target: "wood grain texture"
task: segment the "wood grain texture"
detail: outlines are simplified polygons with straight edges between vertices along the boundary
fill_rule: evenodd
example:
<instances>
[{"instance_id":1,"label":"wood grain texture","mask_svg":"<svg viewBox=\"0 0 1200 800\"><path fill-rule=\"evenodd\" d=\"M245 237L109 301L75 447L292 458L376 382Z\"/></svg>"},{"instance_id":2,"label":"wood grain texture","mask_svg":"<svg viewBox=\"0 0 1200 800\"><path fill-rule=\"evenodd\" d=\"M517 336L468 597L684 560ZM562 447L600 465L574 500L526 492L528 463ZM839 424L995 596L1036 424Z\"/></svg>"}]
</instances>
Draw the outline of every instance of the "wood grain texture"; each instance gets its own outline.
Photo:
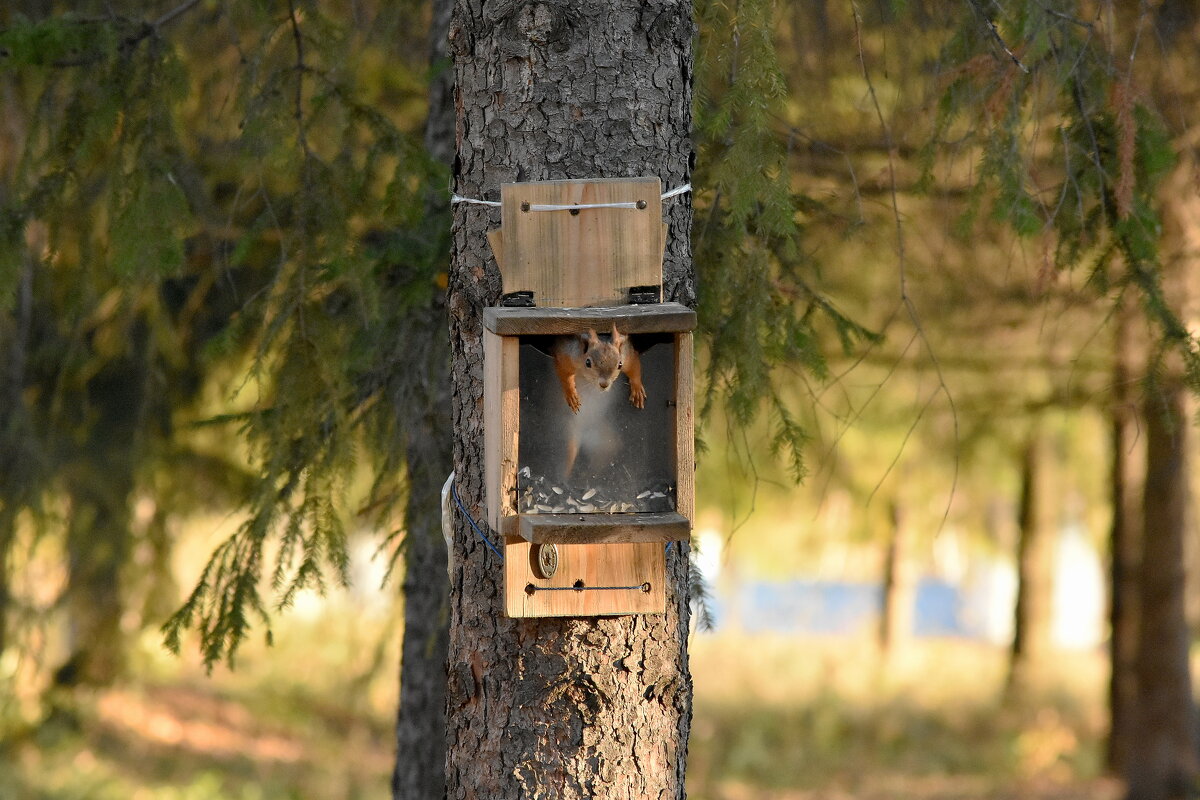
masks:
<instances>
[{"instance_id":1,"label":"wood grain texture","mask_svg":"<svg viewBox=\"0 0 1200 800\"><path fill-rule=\"evenodd\" d=\"M550 307L572 307L623 304L629 286L662 285L662 218L661 183L657 177L579 181L565 180L505 184L501 188L503 231L502 256L503 292L533 291L536 305ZM628 202L645 203L645 209L583 209L578 212L521 210L527 205L568 205Z\"/></svg>"},{"instance_id":2,"label":"wood grain texture","mask_svg":"<svg viewBox=\"0 0 1200 800\"><path fill-rule=\"evenodd\" d=\"M531 560L534 544L520 539L507 541L505 548L505 591L506 613L512 617L590 616L639 614L661 614L665 609L666 596L663 581L665 566L664 544L660 543L582 544L559 544L559 567L550 579L541 579L533 570ZM528 591L530 586L542 589L553 587L556 591ZM585 591L569 591L578 581Z\"/></svg>"},{"instance_id":3,"label":"wood grain texture","mask_svg":"<svg viewBox=\"0 0 1200 800\"><path fill-rule=\"evenodd\" d=\"M694 419L695 413L693 335L689 333L682 333L676 336L675 347L675 362L676 366L675 387L676 429L675 433L676 445L675 461L677 470L676 481L676 510L694 524L695 520L695 442Z\"/></svg>"},{"instance_id":4,"label":"wood grain texture","mask_svg":"<svg viewBox=\"0 0 1200 800\"><path fill-rule=\"evenodd\" d=\"M504 240L503 231L500 227L487 232L486 236L493 256L502 273L504 269Z\"/></svg>"},{"instance_id":5,"label":"wood grain texture","mask_svg":"<svg viewBox=\"0 0 1200 800\"><path fill-rule=\"evenodd\" d=\"M522 538L533 543L595 544L612 543L687 541L690 537L690 522L685 516L674 512L658 513L564 514L525 514L520 516L519 532Z\"/></svg>"},{"instance_id":6,"label":"wood grain texture","mask_svg":"<svg viewBox=\"0 0 1200 800\"><path fill-rule=\"evenodd\" d=\"M515 497L519 428L519 340L511 337L503 337L484 331L484 407L486 415L484 431L484 464L488 523L494 531L506 528L505 519L516 516Z\"/></svg>"},{"instance_id":7,"label":"wood grain texture","mask_svg":"<svg viewBox=\"0 0 1200 800\"><path fill-rule=\"evenodd\" d=\"M607 333L615 321L623 334L662 332L681 332L695 330L697 317L693 310L679 304L669 302L644 305L629 305L607 308L518 308L496 307L484 309L484 326L489 332L506 336L531 335L562 335L584 333L591 329Z\"/></svg>"}]
</instances>

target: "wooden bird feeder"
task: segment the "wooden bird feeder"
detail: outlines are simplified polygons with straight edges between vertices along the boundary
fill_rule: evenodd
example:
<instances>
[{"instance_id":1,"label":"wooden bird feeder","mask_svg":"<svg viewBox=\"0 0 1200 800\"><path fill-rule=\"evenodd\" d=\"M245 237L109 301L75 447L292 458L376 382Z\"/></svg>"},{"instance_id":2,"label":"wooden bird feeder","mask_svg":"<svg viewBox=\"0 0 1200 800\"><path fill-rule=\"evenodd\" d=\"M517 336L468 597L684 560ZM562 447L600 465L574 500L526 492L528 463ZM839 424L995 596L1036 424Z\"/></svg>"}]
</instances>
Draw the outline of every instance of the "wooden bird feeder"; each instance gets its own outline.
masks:
<instances>
[{"instance_id":1,"label":"wooden bird feeder","mask_svg":"<svg viewBox=\"0 0 1200 800\"><path fill-rule=\"evenodd\" d=\"M665 608L665 545L689 539L694 515L693 311L677 303L660 303L666 226L661 222L661 183L655 178L590 181L557 181L503 185L501 192L502 228L488 235L503 276L507 305L484 310L485 475L488 522L504 538L506 614L511 617L584 616L663 612ZM646 396L641 408L632 403L629 376L621 375L607 391L579 381L579 412L568 407L552 355L566 338L594 333L608 343L615 327L636 352ZM554 208L624 203L623 207L559 210Z\"/></svg>"}]
</instances>

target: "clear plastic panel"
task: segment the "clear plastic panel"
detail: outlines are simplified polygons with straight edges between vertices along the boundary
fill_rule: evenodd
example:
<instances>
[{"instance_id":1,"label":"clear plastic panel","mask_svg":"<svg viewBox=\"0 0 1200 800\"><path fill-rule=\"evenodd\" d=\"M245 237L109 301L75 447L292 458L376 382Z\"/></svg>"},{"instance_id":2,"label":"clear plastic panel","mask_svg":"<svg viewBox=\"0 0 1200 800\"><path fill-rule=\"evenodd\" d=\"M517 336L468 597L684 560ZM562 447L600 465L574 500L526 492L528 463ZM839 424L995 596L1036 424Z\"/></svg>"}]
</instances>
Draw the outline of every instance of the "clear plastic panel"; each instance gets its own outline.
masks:
<instances>
[{"instance_id":1,"label":"clear plastic panel","mask_svg":"<svg viewBox=\"0 0 1200 800\"><path fill-rule=\"evenodd\" d=\"M576 381L582 405L577 415L568 407L550 352L555 337L521 336L520 359L520 432L517 485L519 514L659 512L674 511L676 478L674 462L675 422L675 355L672 335L635 335L630 337L639 354L646 397L644 409L631 405L628 377L622 374L606 392L593 384Z\"/></svg>"}]
</instances>

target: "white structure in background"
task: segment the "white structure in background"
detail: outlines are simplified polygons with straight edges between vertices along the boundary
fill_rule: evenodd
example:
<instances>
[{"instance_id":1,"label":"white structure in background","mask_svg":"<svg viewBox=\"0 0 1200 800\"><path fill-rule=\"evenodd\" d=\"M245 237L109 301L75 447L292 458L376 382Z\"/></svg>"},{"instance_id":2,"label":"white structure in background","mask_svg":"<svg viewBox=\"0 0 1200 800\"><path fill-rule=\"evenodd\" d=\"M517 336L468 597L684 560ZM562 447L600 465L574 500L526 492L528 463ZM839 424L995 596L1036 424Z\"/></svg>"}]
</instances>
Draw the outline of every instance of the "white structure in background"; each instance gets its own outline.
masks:
<instances>
[{"instance_id":1,"label":"white structure in background","mask_svg":"<svg viewBox=\"0 0 1200 800\"><path fill-rule=\"evenodd\" d=\"M994 644L1000 645L1010 642L1013 636L1015 603L1017 591L1017 573L1012 559L989 553L974 558L961 586L963 599L962 622L968 631Z\"/></svg>"},{"instance_id":2,"label":"white structure in background","mask_svg":"<svg viewBox=\"0 0 1200 800\"><path fill-rule=\"evenodd\" d=\"M716 583L721 573L724 545L725 540L720 531L710 526L697 531L696 538L698 547L693 556L694 561L710 590L715 592Z\"/></svg>"},{"instance_id":3,"label":"white structure in background","mask_svg":"<svg viewBox=\"0 0 1200 800\"><path fill-rule=\"evenodd\" d=\"M341 587L335 579L328 579L324 596L311 589L297 593L293 606L295 617L311 621L330 611L344 614L349 613L362 617L381 618L389 613L391 600L396 588L383 586L383 580L387 571L389 554L380 550L377 540L371 535L358 533L351 536L347 543L349 559L348 571L349 587ZM392 584L398 582L402 577L397 573L392 576Z\"/></svg>"},{"instance_id":4,"label":"white structure in background","mask_svg":"<svg viewBox=\"0 0 1200 800\"><path fill-rule=\"evenodd\" d=\"M1056 544L1051 633L1053 645L1066 649L1086 649L1098 646L1105 641L1107 604L1103 560L1080 522L1070 522L1061 530ZM1002 645L1010 642L1013 634L1017 581L1017 572L1012 558L990 555L974 558L961 585L963 598L962 621L968 630L995 644Z\"/></svg>"},{"instance_id":5,"label":"white structure in background","mask_svg":"<svg viewBox=\"0 0 1200 800\"><path fill-rule=\"evenodd\" d=\"M1052 638L1057 647L1083 649L1099 646L1105 639L1106 623L1106 584L1103 564L1100 555L1088 539L1084 526L1078 521L1067 524L1061 532L1057 543L1054 591L1054 615L1052 623Z\"/></svg>"}]
</instances>

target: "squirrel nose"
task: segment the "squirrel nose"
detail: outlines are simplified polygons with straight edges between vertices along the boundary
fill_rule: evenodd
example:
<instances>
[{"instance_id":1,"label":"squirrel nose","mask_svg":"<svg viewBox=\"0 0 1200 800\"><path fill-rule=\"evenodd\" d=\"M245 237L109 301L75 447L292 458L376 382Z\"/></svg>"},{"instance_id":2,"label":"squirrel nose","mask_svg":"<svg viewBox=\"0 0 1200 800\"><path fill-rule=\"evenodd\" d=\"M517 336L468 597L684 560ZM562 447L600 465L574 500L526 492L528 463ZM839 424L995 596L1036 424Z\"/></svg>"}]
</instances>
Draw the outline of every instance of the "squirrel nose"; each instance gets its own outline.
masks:
<instances>
[{"instance_id":1,"label":"squirrel nose","mask_svg":"<svg viewBox=\"0 0 1200 800\"><path fill-rule=\"evenodd\" d=\"M603 380L599 382L599 385L601 389L607 389L609 385L609 381L603 381Z\"/></svg>"}]
</instances>

